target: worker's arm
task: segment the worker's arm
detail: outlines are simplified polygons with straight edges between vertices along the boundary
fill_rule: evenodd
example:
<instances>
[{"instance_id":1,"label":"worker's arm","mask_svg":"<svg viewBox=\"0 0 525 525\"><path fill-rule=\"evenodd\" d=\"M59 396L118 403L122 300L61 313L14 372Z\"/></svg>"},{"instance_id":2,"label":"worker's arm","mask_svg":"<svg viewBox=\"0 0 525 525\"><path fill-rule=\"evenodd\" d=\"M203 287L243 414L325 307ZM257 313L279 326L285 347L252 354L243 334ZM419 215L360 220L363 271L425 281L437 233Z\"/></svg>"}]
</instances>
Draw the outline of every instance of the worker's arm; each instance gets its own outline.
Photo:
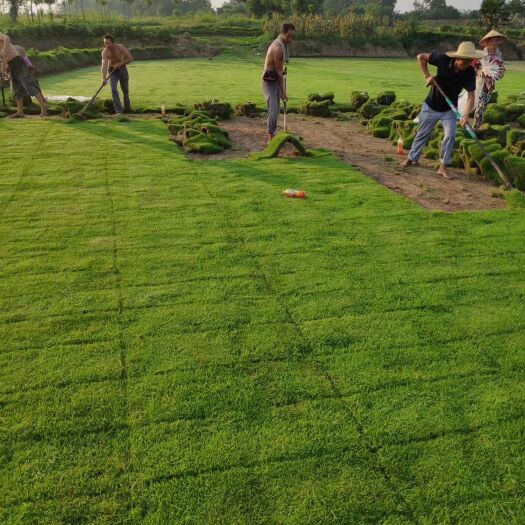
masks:
<instances>
[{"instance_id":1,"label":"worker's arm","mask_svg":"<svg viewBox=\"0 0 525 525\"><path fill-rule=\"evenodd\" d=\"M274 56L274 61L275 69L277 73L281 99L286 102L288 99L284 83L284 73L283 52L279 45L278 48L273 50Z\"/></svg>"},{"instance_id":2,"label":"worker's arm","mask_svg":"<svg viewBox=\"0 0 525 525\"><path fill-rule=\"evenodd\" d=\"M460 124L463 128L468 122L470 113L472 112L474 106L475 100L475 91L469 91L468 94L467 102L461 119L460 120Z\"/></svg>"},{"instance_id":3,"label":"worker's arm","mask_svg":"<svg viewBox=\"0 0 525 525\"><path fill-rule=\"evenodd\" d=\"M102 62L101 71L103 85L107 83L107 74L108 70L109 62L108 58L103 54L102 57Z\"/></svg>"},{"instance_id":4,"label":"worker's arm","mask_svg":"<svg viewBox=\"0 0 525 525\"><path fill-rule=\"evenodd\" d=\"M429 71L428 66L430 59L431 54L427 53L421 53L417 55L417 59L420 69L423 74L425 78L426 84L429 85L433 83L433 78Z\"/></svg>"}]
</instances>

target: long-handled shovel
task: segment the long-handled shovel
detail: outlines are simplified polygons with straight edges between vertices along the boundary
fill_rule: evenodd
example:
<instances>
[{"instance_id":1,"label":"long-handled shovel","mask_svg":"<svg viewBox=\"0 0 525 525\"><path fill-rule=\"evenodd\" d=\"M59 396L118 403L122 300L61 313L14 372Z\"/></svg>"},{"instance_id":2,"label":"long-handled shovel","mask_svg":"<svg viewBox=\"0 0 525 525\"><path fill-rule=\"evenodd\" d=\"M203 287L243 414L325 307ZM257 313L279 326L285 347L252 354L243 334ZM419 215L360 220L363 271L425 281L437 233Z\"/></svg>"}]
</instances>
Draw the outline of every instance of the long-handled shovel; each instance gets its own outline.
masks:
<instances>
[{"instance_id":1,"label":"long-handled shovel","mask_svg":"<svg viewBox=\"0 0 525 525\"><path fill-rule=\"evenodd\" d=\"M117 69L113 69L107 77L106 82L103 82L97 91L85 106L78 113L78 117L82 117L83 113L89 108L101 91L106 84L107 82L116 70Z\"/></svg>"},{"instance_id":2,"label":"long-handled shovel","mask_svg":"<svg viewBox=\"0 0 525 525\"><path fill-rule=\"evenodd\" d=\"M287 129L287 101L283 101L284 109L283 124L284 130L286 133ZM287 75L287 68L285 68L283 80L284 88L286 94L287 91L286 83Z\"/></svg>"},{"instance_id":3,"label":"long-handled shovel","mask_svg":"<svg viewBox=\"0 0 525 525\"><path fill-rule=\"evenodd\" d=\"M476 142L485 156L489 161L498 174L501 181L507 188L512 189L513 187L511 183L504 173L494 160L486 149L480 141L475 132L467 122L464 127L468 133ZM452 110L455 114L458 120L462 118L461 114L439 85L434 77L433 83L444 98Z\"/></svg>"}]
</instances>

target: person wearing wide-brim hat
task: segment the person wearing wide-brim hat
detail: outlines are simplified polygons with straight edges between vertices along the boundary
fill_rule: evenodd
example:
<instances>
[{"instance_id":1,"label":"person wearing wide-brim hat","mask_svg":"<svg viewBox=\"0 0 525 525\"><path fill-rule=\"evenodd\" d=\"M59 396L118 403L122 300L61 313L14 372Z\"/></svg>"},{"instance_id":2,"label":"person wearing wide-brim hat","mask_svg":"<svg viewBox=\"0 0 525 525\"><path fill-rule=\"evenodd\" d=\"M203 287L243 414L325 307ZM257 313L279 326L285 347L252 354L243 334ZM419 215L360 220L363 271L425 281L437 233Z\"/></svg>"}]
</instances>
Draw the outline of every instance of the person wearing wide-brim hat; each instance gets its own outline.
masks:
<instances>
[{"instance_id":1,"label":"person wearing wide-brim hat","mask_svg":"<svg viewBox=\"0 0 525 525\"><path fill-rule=\"evenodd\" d=\"M424 148L430 139L437 123L441 121L444 131L444 136L441 146L440 163L438 173L448 179L446 167L451 161L455 140L457 125L456 116L443 96L434 84L434 77L429 73L428 64L437 66L437 74L435 79L452 103L457 106L460 92L464 89L468 92L468 99L464 109L460 123L463 127L468 121L469 115L474 106L476 82L476 73L472 66L473 60L482 58L487 54L483 51L476 50L475 44L471 42L462 42L456 51L444 53L440 52L422 53L417 56L418 63L426 83L431 89L423 105L419 118L419 127L407 160L403 163L403 167L408 167L417 162Z\"/></svg>"},{"instance_id":2,"label":"person wearing wide-brim hat","mask_svg":"<svg viewBox=\"0 0 525 525\"><path fill-rule=\"evenodd\" d=\"M474 123L473 128L478 129L481 125L483 121L483 116L492 96L496 86L496 82L504 76L505 70L502 54L498 47L508 39L496 30L492 30L479 41L480 45L487 54L482 58L473 62L473 66L476 72L476 82L475 105Z\"/></svg>"}]
</instances>

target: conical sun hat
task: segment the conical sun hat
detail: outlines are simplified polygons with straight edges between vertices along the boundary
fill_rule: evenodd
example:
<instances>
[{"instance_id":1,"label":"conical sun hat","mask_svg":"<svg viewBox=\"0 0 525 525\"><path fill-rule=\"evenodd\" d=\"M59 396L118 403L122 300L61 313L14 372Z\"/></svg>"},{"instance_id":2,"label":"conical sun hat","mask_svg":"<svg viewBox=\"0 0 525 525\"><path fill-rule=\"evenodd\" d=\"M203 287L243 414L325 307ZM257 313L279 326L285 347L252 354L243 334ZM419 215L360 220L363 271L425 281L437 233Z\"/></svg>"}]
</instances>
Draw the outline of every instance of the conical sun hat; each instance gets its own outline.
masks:
<instances>
[{"instance_id":1,"label":"conical sun hat","mask_svg":"<svg viewBox=\"0 0 525 525\"><path fill-rule=\"evenodd\" d=\"M461 42L461 43L456 51L446 52L447 56L455 58L470 59L470 60L483 58L488 54L484 51L477 50L474 43L469 41Z\"/></svg>"},{"instance_id":2,"label":"conical sun hat","mask_svg":"<svg viewBox=\"0 0 525 525\"><path fill-rule=\"evenodd\" d=\"M485 47L486 43L486 39L487 40L491 38L497 38L498 40L498 45L502 43L508 39L504 36L504 35L493 29L482 38L479 42L482 47Z\"/></svg>"}]
</instances>

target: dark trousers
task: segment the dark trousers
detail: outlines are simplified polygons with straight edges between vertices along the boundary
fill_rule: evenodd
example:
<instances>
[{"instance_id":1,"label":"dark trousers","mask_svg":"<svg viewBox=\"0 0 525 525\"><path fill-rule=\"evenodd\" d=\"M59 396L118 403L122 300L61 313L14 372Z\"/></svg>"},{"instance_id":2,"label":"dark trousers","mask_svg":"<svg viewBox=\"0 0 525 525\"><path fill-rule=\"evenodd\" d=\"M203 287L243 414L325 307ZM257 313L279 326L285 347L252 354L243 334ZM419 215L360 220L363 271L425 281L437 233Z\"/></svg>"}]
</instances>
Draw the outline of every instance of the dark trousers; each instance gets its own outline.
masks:
<instances>
[{"instance_id":1,"label":"dark trousers","mask_svg":"<svg viewBox=\"0 0 525 525\"><path fill-rule=\"evenodd\" d=\"M130 112L131 108L129 96L129 74L127 68L124 66L113 72L110 78L110 84L114 108L116 113ZM117 87L119 82L123 94L124 102L124 110L122 107L119 94Z\"/></svg>"}]
</instances>

